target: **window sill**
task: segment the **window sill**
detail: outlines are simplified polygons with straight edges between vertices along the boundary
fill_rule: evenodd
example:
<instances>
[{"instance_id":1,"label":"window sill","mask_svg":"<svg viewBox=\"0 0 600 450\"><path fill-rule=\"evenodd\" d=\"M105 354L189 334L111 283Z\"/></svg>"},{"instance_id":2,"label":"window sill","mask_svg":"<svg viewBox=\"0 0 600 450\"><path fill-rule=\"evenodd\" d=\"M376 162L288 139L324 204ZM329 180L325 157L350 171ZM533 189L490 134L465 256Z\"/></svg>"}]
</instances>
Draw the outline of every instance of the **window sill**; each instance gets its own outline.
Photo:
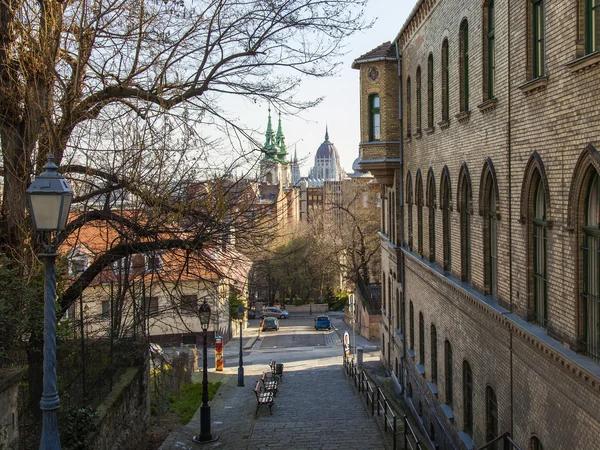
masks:
<instances>
[{"instance_id":1,"label":"window sill","mask_svg":"<svg viewBox=\"0 0 600 450\"><path fill-rule=\"evenodd\" d=\"M566 64L566 67L570 69L573 72L580 72L593 67L600 63L600 50L595 52L576 59Z\"/></svg>"},{"instance_id":2,"label":"window sill","mask_svg":"<svg viewBox=\"0 0 600 450\"><path fill-rule=\"evenodd\" d=\"M418 131L414 134L414 138L417 139L421 139L422 137L422 132L420 131Z\"/></svg>"},{"instance_id":3,"label":"window sill","mask_svg":"<svg viewBox=\"0 0 600 450\"><path fill-rule=\"evenodd\" d=\"M438 396L438 391L437 386L432 382L428 382L427 385L432 394L436 397Z\"/></svg>"},{"instance_id":4,"label":"window sill","mask_svg":"<svg viewBox=\"0 0 600 450\"><path fill-rule=\"evenodd\" d=\"M432 127L429 127L425 129L425 133L428 135L432 135L435 131L435 127L434 126L430 126Z\"/></svg>"},{"instance_id":5,"label":"window sill","mask_svg":"<svg viewBox=\"0 0 600 450\"><path fill-rule=\"evenodd\" d=\"M471 436L465 432L458 432L459 436L464 445L467 450L472 450L473 448L473 444Z\"/></svg>"},{"instance_id":6,"label":"window sill","mask_svg":"<svg viewBox=\"0 0 600 450\"><path fill-rule=\"evenodd\" d=\"M441 130L446 129L450 126L450 121L448 120L443 120L437 123Z\"/></svg>"},{"instance_id":7,"label":"window sill","mask_svg":"<svg viewBox=\"0 0 600 450\"><path fill-rule=\"evenodd\" d=\"M420 364L418 364L415 366L417 370L420 374L420 375L424 377L425 375L425 370L424 365Z\"/></svg>"},{"instance_id":8,"label":"window sill","mask_svg":"<svg viewBox=\"0 0 600 450\"><path fill-rule=\"evenodd\" d=\"M456 118L458 119L459 123L467 123L469 120L471 113L471 111L469 110L464 110L466 111L462 111L455 115Z\"/></svg>"},{"instance_id":9,"label":"window sill","mask_svg":"<svg viewBox=\"0 0 600 450\"><path fill-rule=\"evenodd\" d=\"M478 104L478 108L481 112L482 113L486 113L491 111L495 109L497 105L498 100L496 98L492 98L485 101L479 105Z\"/></svg>"},{"instance_id":10,"label":"window sill","mask_svg":"<svg viewBox=\"0 0 600 450\"><path fill-rule=\"evenodd\" d=\"M448 420L452 421L454 420L453 409L450 405L446 404L442 404L441 407L441 408Z\"/></svg>"},{"instance_id":11,"label":"window sill","mask_svg":"<svg viewBox=\"0 0 600 450\"><path fill-rule=\"evenodd\" d=\"M407 352L410 358L414 360L415 357L414 350L410 349L408 349Z\"/></svg>"},{"instance_id":12,"label":"window sill","mask_svg":"<svg viewBox=\"0 0 600 450\"><path fill-rule=\"evenodd\" d=\"M523 94L527 96L539 91L545 90L548 82L548 76L546 75L526 82L517 87L523 92Z\"/></svg>"}]
</instances>

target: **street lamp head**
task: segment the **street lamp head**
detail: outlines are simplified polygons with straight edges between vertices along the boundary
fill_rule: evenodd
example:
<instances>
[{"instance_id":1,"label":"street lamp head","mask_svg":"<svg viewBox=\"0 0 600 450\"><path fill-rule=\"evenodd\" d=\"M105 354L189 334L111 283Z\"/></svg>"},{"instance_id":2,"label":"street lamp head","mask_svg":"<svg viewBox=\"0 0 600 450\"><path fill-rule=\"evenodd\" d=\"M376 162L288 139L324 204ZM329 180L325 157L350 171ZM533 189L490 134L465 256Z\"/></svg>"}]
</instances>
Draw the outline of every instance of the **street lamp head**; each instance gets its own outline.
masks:
<instances>
[{"instance_id":1,"label":"street lamp head","mask_svg":"<svg viewBox=\"0 0 600 450\"><path fill-rule=\"evenodd\" d=\"M237 310L237 316L238 320L243 320L245 310L243 305L240 304Z\"/></svg>"},{"instance_id":2,"label":"street lamp head","mask_svg":"<svg viewBox=\"0 0 600 450\"><path fill-rule=\"evenodd\" d=\"M44 166L45 172L37 175L32 183L27 190L27 194L32 218L34 226L37 231L61 231L65 229L73 195L73 191L65 179L57 171L58 167L54 163L52 154L48 154L48 163Z\"/></svg>"},{"instance_id":3,"label":"street lamp head","mask_svg":"<svg viewBox=\"0 0 600 450\"><path fill-rule=\"evenodd\" d=\"M210 306L208 304L205 298L203 302L200 306L198 311L201 324L203 330L207 330L210 322L211 310Z\"/></svg>"}]
</instances>

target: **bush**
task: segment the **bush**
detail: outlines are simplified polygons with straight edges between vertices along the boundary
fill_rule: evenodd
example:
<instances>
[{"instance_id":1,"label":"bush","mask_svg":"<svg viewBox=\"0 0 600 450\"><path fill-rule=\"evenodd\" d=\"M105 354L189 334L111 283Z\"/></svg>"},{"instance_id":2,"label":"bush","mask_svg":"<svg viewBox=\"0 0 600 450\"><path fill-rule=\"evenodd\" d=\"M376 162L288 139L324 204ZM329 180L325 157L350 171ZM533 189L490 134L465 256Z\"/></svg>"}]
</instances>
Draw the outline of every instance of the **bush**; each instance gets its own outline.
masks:
<instances>
[{"instance_id":1,"label":"bush","mask_svg":"<svg viewBox=\"0 0 600 450\"><path fill-rule=\"evenodd\" d=\"M68 412L65 422L61 428L61 442L63 450L84 450L90 448L87 439L87 434L97 430L95 422L98 416L97 412L87 406L82 408L75 408Z\"/></svg>"}]
</instances>

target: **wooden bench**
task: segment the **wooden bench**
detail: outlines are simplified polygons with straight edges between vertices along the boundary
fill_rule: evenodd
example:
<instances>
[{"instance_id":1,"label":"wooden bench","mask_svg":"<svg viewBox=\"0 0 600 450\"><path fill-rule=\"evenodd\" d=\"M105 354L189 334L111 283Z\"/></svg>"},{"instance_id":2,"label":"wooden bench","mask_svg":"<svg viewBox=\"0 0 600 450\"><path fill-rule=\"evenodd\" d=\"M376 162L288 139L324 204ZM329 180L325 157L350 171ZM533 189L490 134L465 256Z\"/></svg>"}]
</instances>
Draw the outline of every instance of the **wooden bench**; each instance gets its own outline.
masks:
<instances>
[{"instance_id":1,"label":"wooden bench","mask_svg":"<svg viewBox=\"0 0 600 450\"><path fill-rule=\"evenodd\" d=\"M257 416L261 405L268 405L269 407L270 415L272 415L272 411L271 409L274 403L274 393L270 392L263 391L261 387L261 381L259 380L256 384L254 391L256 396L257 402L257 408L255 414Z\"/></svg>"},{"instance_id":2,"label":"wooden bench","mask_svg":"<svg viewBox=\"0 0 600 450\"><path fill-rule=\"evenodd\" d=\"M276 397L278 386L278 382L275 380L269 380L267 377L267 373L265 372L262 376L260 380L262 384L263 390L266 392L272 392L274 397Z\"/></svg>"}]
</instances>

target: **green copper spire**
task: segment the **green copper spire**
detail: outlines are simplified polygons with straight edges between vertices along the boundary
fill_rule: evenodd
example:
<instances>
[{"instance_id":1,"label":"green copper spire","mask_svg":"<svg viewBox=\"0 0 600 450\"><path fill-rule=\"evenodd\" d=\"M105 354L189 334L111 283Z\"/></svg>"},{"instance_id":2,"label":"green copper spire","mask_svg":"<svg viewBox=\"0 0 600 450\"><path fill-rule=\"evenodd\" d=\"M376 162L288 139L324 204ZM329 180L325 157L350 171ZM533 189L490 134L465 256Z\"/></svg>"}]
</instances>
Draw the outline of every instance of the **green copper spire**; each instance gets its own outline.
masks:
<instances>
[{"instance_id":1,"label":"green copper spire","mask_svg":"<svg viewBox=\"0 0 600 450\"><path fill-rule=\"evenodd\" d=\"M265 142L263 148L263 152L265 153L264 160L275 160L278 155L278 147L276 141L275 135L273 131L271 117L271 111L269 106L268 120L267 129L265 133Z\"/></svg>"},{"instance_id":2,"label":"green copper spire","mask_svg":"<svg viewBox=\"0 0 600 450\"><path fill-rule=\"evenodd\" d=\"M278 157L281 162L286 162L287 151L286 150L285 137L282 131L281 120L281 113L279 113L278 128L276 136L276 144L279 148Z\"/></svg>"}]
</instances>

